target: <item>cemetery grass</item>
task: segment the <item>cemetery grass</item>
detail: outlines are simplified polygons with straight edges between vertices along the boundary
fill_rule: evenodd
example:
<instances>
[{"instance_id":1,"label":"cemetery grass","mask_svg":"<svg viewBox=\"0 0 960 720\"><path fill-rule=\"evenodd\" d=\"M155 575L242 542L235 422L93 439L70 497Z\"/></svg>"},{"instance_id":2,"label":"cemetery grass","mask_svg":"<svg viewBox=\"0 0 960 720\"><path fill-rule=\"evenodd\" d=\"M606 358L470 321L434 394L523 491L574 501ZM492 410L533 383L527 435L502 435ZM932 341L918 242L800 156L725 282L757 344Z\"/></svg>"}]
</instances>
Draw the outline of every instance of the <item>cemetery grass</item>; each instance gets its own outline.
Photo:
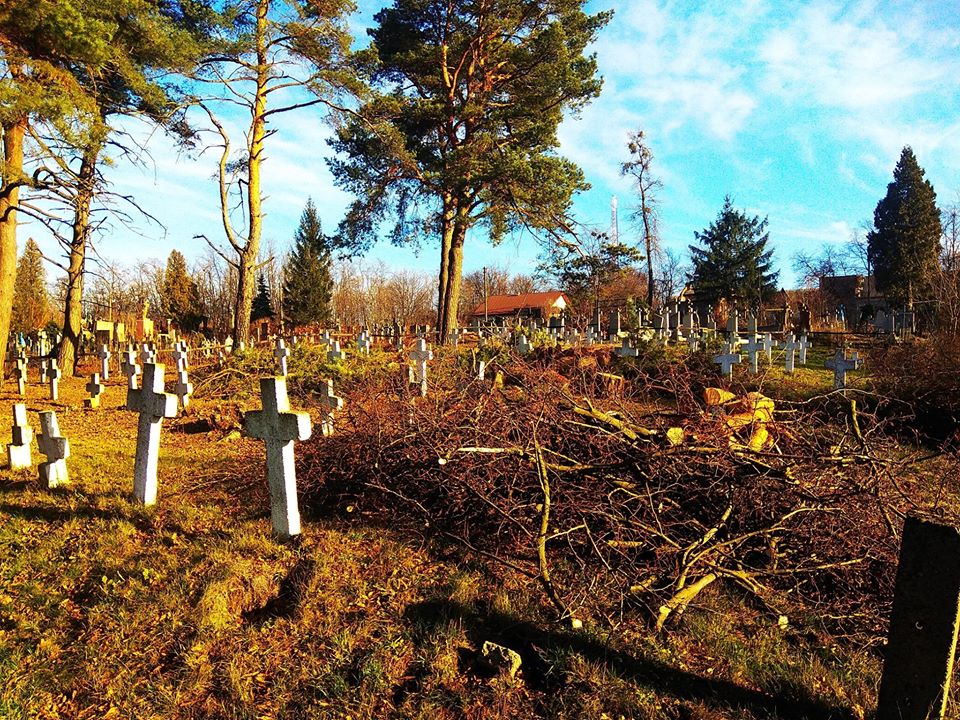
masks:
<instances>
[{"instance_id":1,"label":"cemetery grass","mask_svg":"<svg viewBox=\"0 0 960 720\"><path fill-rule=\"evenodd\" d=\"M64 378L58 410L62 432L71 442L71 486L53 491L39 487L34 470L3 474L0 498L0 718L355 718L558 717L635 718L864 717L872 710L881 661L875 647L825 633L815 617L791 617L786 627L737 589L718 584L705 591L677 625L657 635L649 631L641 608L624 605L607 617L591 616L580 630L559 619L536 580L440 536L425 524L385 515L363 496L330 488L304 505L304 535L286 544L271 539L261 445L237 433L240 410L256 408L256 376L271 372L267 354L247 353L224 371L201 372L191 413L164 424L160 463L160 502L149 510L130 501L136 417L119 409L125 392L116 380L109 381L102 411L81 410L84 379ZM377 352L370 361L331 365L305 348L292 357L291 398L309 409L314 378L332 374L351 389L347 405L372 411L376 396L364 397L365 382L402 373L396 356ZM477 664L478 649L487 639L519 649L525 662L517 678L493 676ZM772 369L757 381L771 395L781 386L801 395L824 391L830 375L822 370L791 384ZM28 387L29 414L52 407L35 383ZM440 358L448 385L465 374L464 364ZM317 478L316 457L304 451L300 473ZM338 433L349 437L357 410L350 411ZM558 559L556 570L561 577L575 571ZM7 385L0 395L9 405L16 400ZM0 431L8 436L10 418L4 418Z\"/></svg>"}]
</instances>

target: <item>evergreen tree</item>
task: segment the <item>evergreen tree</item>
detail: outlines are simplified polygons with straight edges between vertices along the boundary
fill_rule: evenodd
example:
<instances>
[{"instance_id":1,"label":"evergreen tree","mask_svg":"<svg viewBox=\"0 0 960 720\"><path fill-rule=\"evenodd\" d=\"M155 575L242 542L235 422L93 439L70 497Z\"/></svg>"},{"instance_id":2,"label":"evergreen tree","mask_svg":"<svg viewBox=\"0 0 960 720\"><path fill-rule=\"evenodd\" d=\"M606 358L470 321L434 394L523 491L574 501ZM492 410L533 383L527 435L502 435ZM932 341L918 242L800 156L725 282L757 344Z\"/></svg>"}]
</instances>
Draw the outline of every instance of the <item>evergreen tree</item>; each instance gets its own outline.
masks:
<instances>
[{"instance_id":1,"label":"evergreen tree","mask_svg":"<svg viewBox=\"0 0 960 720\"><path fill-rule=\"evenodd\" d=\"M173 319L181 330L188 331L195 331L199 326L201 316L199 311L201 302L198 285L188 273L184 256L178 250L172 250L169 256L164 274L161 302L163 314Z\"/></svg>"},{"instance_id":2,"label":"evergreen tree","mask_svg":"<svg viewBox=\"0 0 960 720\"><path fill-rule=\"evenodd\" d=\"M698 298L714 304L722 299L732 302L740 301L749 305L757 305L775 293L779 272L771 271L772 250L765 250L769 237L767 230L768 220L749 216L733 208L731 198L726 196L723 208L714 222L701 233L693 233L700 246L690 245L691 258L693 265L693 282Z\"/></svg>"},{"instance_id":3,"label":"evergreen tree","mask_svg":"<svg viewBox=\"0 0 960 720\"><path fill-rule=\"evenodd\" d=\"M18 262L14 289L11 331L27 333L43 328L51 317L51 311L42 256L39 248L33 239L29 238Z\"/></svg>"},{"instance_id":4,"label":"evergreen tree","mask_svg":"<svg viewBox=\"0 0 960 720\"><path fill-rule=\"evenodd\" d=\"M269 289L264 276L261 272L258 279L258 289L251 306L251 321L256 321L265 318L272 318L275 314L272 308L272 303Z\"/></svg>"},{"instance_id":5,"label":"evergreen tree","mask_svg":"<svg viewBox=\"0 0 960 720\"><path fill-rule=\"evenodd\" d=\"M915 300L929 297L933 280L937 273L942 229L939 210L936 205L936 194L930 182L924 178L924 171L919 165L911 148L907 146L903 150L894 171L894 181L888 185L885 197L878 203L874 213L874 227L868 234L868 256L876 279L877 287L891 303L904 304L911 308Z\"/></svg>"},{"instance_id":6,"label":"evergreen tree","mask_svg":"<svg viewBox=\"0 0 960 720\"><path fill-rule=\"evenodd\" d=\"M284 317L292 327L327 322L331 316L331 303L333 284L331 273L331 254L328 239L323 235L320 219L311 198L308 200L294 237L294 248L283 267L283 309Z\"/></svg>"}]
</instances>

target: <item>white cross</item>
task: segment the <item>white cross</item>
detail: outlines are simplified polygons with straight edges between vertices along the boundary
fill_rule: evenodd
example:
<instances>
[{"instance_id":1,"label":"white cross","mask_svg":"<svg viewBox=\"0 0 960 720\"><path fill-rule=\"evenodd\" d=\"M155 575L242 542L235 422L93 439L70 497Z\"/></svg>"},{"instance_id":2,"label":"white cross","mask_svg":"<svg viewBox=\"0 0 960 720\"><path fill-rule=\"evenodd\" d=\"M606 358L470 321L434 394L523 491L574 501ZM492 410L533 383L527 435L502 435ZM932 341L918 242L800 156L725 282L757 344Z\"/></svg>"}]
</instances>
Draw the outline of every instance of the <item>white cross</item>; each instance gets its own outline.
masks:
<instances>
[{"instance_id":1,"label":"white cross","mask_svg":"<svg viewBox=\"0 0 960 720\"><path fill-rule=\"evenodd\" d=\"M176 371L188 369L188 355L184 343L178 342L172 353L172 357L174 361Z\"/></svg>"},{"instance_id":2,"label":"white cross","mask_svg":"<svg viewBox=\"0 0 960 720\"><path fill-rule=\"evenodd\" d=\"M803 365L805 365L807 361L807 349L813 346L808 340L806 335L802 335L799 341L799 362Z\"/></svg>"},{"instance_id":3,"label":"white cross","mask_svg":"<svg viewBox=\"0 0 960 720\"><path fill-rule=\"evenodd\" d=\"M244 424L247 433L253 437L263 440L266 446L267 475L271 499L271 517L273 530L280 538L288 538L300 533L300 518L297 499L294 451L294 441L303 441L310 437L312 428L309 414L305 412L291 412L284 378L273 377L260 379L262 410L245 413Z\"/></svg>"},{"instance_id":4,"label":"white cross","mask_svg":"<svg viewBox=\"0 0 960 720\"><path fill-rule=\"evenodd\" d=\"M93 373L89 382L85 387L86 391L89 393L89 397L84 400L84 406L95 409L100 407L100 396L104 390L104 386L100 381L100 375L97 373Z\"/></svg>"},{"instance_id":5,"label":"white cross","mask_svg":"<svg viewBox=\"0 0 960 720\"><path fill-rule=\"evenodd\" d=\"M591 345L595 344L596 336L595 328L591 325L589 325L585 333L585 338L587 345Z\"/></svg>"},{"instance_id":6,"label":"white cross","mask_svg":"<svg viewBox=\"0 0 960 720\"><path fill-rule=\"evenodd\" d=\"M329 331L324 331L324 332L320 339L320 344L322 344L329 348L333 345L333 341L330 335Z\"/></svg>"},{"instance_id":7,"label":"white cross","mask_svg":"<svg viewBox=\"0 0 960 720\"><path fill-rule=\"evenodd\" d=\"M852 353L851 358L845 358L845 353L842 348L838 348L834 357L825 362L825 368L834 370L834 389L841 389L846 387L846 372L850 370L860 369L861 365L861 361L856 352Z\"/></svg>"},{"instance_id":8,"label":"white cross","mask_svg":"<svg viewBox=\"0 0 960 720\"><path fill-rule=\"evenodd\" d=\"M18 358L14 367L13 374L17 381L18 387L18 394L22 396L25 395L25 388L27 377L27 365L22 359Z\"/></svg>"},{"instance_id":9,"label":"white cross","mask_svg":"<svg viewBox=\"0 0 960 720\"><path fill-rule=\"evenodd\" d=\"M345 353L341 352L341 347L339 341L333 340L327 355L328 361L333 362L341 360L345 357Z\"/></svg>"},{"instance_id":10,"label":"white cross","mask_svg":"<svg viewBox=\"0 0 960 720\"><path fill-rule=\"evenodd\" d=\"M152 364L155 362L156 355L155 351L151 348L150 344L145 342L141 347L141 352L139 358L143 365Z\"/></svg>"},{"instance_id":11,"label":"white cross","mask_svg":"<svg viewBox=\"0 0 960 720\"><path fill-rule=\"evenodd\" d=\"M109 360L112 355L107 344L103 344L98 354L101 364L101 375L105 381L109 379Z\"/></svg>"},{"instance_id":12,"label":"white cross","mask_svg":"<svg viewBox=\"0 0 960 720\"><path fill-rule=\"evenodd\" d=\"M134 495L136 500L146 506L155 504L157 497L157 471L162 419L175 417L177 412L177 395L164 392L164 373L165 369L163 364L148 363L144 367L142 389L128 389L126 408L139 413L135 466Z\"/></svg>"},{"instance_id":13,"label":"white cross","mask_svg":"<svg viewBox=\"0 0 960 720\"><path fill-rule=\"evenodd\" d=\"M775 344L772 334L768 332L764 334L763 339L763 349L767 357L768 363L772 362L772 350Z\"/></svg>"},{"instance_id":14,"label":"white cross","mask_svg":"<svg viewBox=\"0 0 960 720\"><path fill-rule=\"evenodd\" d=\"M625 337L624 336L621 347L615 350L616 354L622 357L638 357L639 352L632 344L629 338Z\"/></svg>"},{"instance_id":15,"label":"white cross","mask_svg":"<svg viewBox=\"0 0 960 720\"><path fill-rule=\"evenodd\" d=\"M50 410L39 413L41 432L37 439L40 452L48 459L38 466L40 480L46 482L49 488L54 488L69 482L69 476L65 460L70 454L69 441L61 436L55 412Z\"/></svg>"},{"instance_id":16,"label":"white cross","mask_svg":"<svg viewBox=\"0 0 960 720\"><path fill-rule=\"evenodd\" d=\"M47 377L49 361L46 359L41 359L40 366L40 384L47 384Z\"/></svg>"},{"instance_id":17,"label":"white cross","mask_svg":"<svg viewBox=\"0 0 960 720\"><path fill-rule=\"evenodd\" d=\"M188 373L186 369L181 368L177 370L177 381L174 387L174 393L179 399L181 407L186 410L189 404L189 400L193 390L192 383L189 382Z\"/></svg>"},{"instance_id":18,"label":"white cross","mask_svg":"<svg viewBox=\"0 0 960 720\"><path fill-rule=\"evenodd\" d=\"M369 334L365 331L362 331L357 340L357 348L359 353L365 355L369 355L370 351L371 342Z\"/></svg>"},{"instance_id":19,"label":"white cross","mask_svg":"<svg viewBox=\"0 0 960 720\"><path fill-rule=\"evenodd\" d=\"M519 354L524 355L531 351L531 347L525 335L521 334L517 341L516 347ZM589 330L587 335L591 337L591 344L592 342L592 330Z\"/></svg>"},{"instance_id":20,"label":"white cross","mask_svg":"<svg viewBox=\"0 0 960 720\"><path fill-rule=\"evenodd\" d=\"M32 466L31 449L31 444L33 437L33 431L28 422L26 404L18 403L13 406L12 442L7 447L9 469L14 470L28 468Z\"/></svg>"},{"instance_id":21,"label":"white cross","mask_svg":"<svg viewBox=\"0 0 960 720\"><path fill-rule=\"evenodd\" d=\"M750 364L750 368L749 372L754 375L758 373L758 362L759 354L764 348L764 344L755 333L750 338L748 342L743 346L747 353Z\"/></svg>"},{"instance_id":22,"label":"white cross","mask_svg":"<svg viewBox=\"0 0 960 720\"><path fill-rule=\"evenodd\" d=\"M137 362L136 353L131 348L122 353L121 370L124 375L127 379L127 384L128 390L135 390L137 387L136 377L141 374L141 367Z\"/></svg>"},{"instance_id":23,"label":"white cross","mask_svg":"<svg viewBox=\"0 0 960 720\"><path fill-rule=\"evenodd\" d=\"M416 342L415 349L410 352L408 358L416 363L415 367L416 369L415 381L420 383L421 396L426 396L427 390L427 361L433 360L433 352L427 346L425 338L419 338Z\"/></svg>"},{"instance_id":24,"label":"white cross","mask_svg":"<svg viewBox=\"0 0 960 720\"><path fill-rule=\"evenodd\" d=\"M62 371L57 366L57 361L51 358L50 367L47 372L48 379L50 384L50 400L56 402L59 398L59 380L62 375Z\"/></svg>"},{"instance_id":25,"label":"white cross","mask_svg":"<svg viewBox=\"0 0 960 720\"><path fill-rule=\"evenodd\" d=\"M722 354L714 357L712 361L720 366L722 374L732 378L733 366L740 363L742 359L740 354L732 352L730 343L724 343Z\"/></svg>"},{"instance_id":26,"label":"white cross","mask_svg":"<svg viewBox=\"0 0 960 720\"><path fill-rule=\"evenodd\" d=\"M282 338L278 338L275 349L273 354L278 363L280 376L286 377L288 373L287 360L289 354L289 349L285 347L285 342Z\"/></svg>"},{"instance_id":27,"label":"white cross","mask_svg":"<svg viewBox=\"0 0 960 720\"><path fill-rule=\"evenodd\" d=\"M785 337L784 345L783 346L785 350L785 373L792 374L795 369L795 353L799 346L792 333L788 333Z\"/></svg>"},{"instance_id":28,"label":"white cross","mask_svg":"<svg viewBox=\"0 0 960 720\"><path fill-rule=\"evenodd\" d=\"M326 437L332 435L334 431L334 412L342 409L344 404L343 399L335 395L332 380L329 379L321 383L320 390L320 404L325 407L325 415L321 425L322 435Z\"/></svg>"}]
</instances>

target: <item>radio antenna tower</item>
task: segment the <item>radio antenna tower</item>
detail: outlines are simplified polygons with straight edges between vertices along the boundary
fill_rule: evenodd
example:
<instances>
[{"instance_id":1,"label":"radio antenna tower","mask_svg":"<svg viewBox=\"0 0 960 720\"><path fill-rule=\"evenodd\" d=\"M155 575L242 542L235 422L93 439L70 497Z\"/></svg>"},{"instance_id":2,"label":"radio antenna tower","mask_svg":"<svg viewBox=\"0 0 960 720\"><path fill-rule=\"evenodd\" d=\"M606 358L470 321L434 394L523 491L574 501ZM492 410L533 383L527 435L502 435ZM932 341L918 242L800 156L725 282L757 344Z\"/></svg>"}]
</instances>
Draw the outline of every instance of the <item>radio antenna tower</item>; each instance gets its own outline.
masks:
<instances>
[{"instance_id":1,"label":"radio antenna tower","mask_svg":"<svg viewBox=\"0 0 960 720\"><path fill-rule=\"evenodd\" d=\"M611 240L614 243L619 243L618 210L618 202L616 196L612 196L611 203L611 226L610 230Z\"/></svg>"}]
</instances>

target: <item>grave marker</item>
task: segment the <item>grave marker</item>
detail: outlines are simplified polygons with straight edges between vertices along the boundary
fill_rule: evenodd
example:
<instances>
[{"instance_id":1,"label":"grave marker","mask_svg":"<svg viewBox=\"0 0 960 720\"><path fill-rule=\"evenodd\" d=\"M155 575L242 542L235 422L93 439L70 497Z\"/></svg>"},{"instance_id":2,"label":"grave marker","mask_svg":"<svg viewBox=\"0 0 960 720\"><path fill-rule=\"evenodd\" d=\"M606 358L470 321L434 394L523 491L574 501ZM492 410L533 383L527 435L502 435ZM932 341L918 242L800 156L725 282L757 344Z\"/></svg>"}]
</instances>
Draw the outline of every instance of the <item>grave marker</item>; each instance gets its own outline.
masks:
<instances>
[{"instance_id":1,"label":"grave marker","mask_svg":"<svg viewBox=\"0 0 960 720\"><path fill-rule=\"evenodd\" d=\"M329 379L321 384L320 403L325 409L325 415L321 425L322 436L326 437L332 435L334 431L334 412L342 409L344 404L343 399L335 395L332 379Z\"/></svg>"},{"instance_id":2,"label":"grave marker","mask_svg":"<svg viewBox=\"0 0 960 720\"><path fill-rule=\"evenodd\" d=\"M742 348L747 352L750 365L749 373L754 375L758 374L758 364L759 354L764 348L764 343L760 341L755 333L749 337L749 341Z\"/></svg>"},{"instance_id":3,"label":"grave marker","mask_svg":"<svg viewBox=\"0 0 960 720\"><path fill-rule=\"evenodd\" d=\"M516 347L519 354L524 355L530 352L531 347L527 339L526 335L520 334L517 340ZM588 335L592 334L590 330L588 330Z\"/></svg>"},{"instance_id":4,"label":"grave marker","mask_svg":"<svg viewBox=\"0 0 960 720\"><path fill-rule=\"evenodd\" d=\"M33 436L33 431L28 422L26 404L18 403L13 406L12 442L7 445L8 464L11 470L25 469L32 466L31 447Z\"/></svg>"},{"instance_id":5,"label":"grave marker","mask_svg":"<svg viewBox=\"0 0 960 720\"><path fill-rule=\"evenodd\" d=\"M638 349L635 348L628 337L624 337L620 348L614 349L616 354L621 357L637 357L639 353Z\"/></svg>"},{"instance_id":6,"label":"grave marker","mask_svg":"<svg viewBox=\"0 0 960 720\"><path fill-rule=\"evenodd\" d=\"M425 339L418 338L415 349L409 354L409 358L416 363L415 382L419 382L421 396L425 397L427 393L427 361L433 360L433 353L427 346Z\"/></svg>"},{"instance_id":7,"label":"grave marker","mask_svg":"<svg viewBox=\"0 0 960 720\"><path fill-rule=\"evenodd\" d=\"M133 390L137 389L137 376L141 374L141 369L136 359L136 354L131 348L122 353L121 370L124 375L127 379L127 386L128 390Z\"/></svg>"},{"instance_id":8,"label":"grave marker","mask_svg":"<svg viewBox=\"0 0 960 720\"><path fill-rule=\"evenodd\" d=\"M17 381L18 393L21 397L25 395L25 389L28 372L27 371L27 367L23 360L18 358L12 374Z\"/></svg>"},{"instance_id":9,"label":"grave marker","mask_svg":"<svg viewBox=\"0 0 960 720\"><path fill-rule=\"evenodd\" d=\"M366 331L362 331L357 340L357 349L359 354L365 355L369 355L370 351L371 343L370 335ZM456 347L460 334L458 330L456 335L455 344Z\"/></svg>"},{"instance_id":10,"label":"grave marker","mask_svg":"<svg viewBox=\"0 0 960 720\"><path fill-rule=\"evenodd\" d=\"M157 472L161 425L163 419L175 417L177 412L177 395L164 392L164 364L150 363L144 366L142 388L128 390L126 407L130 410L139 413L135 465L134 496L136 500L146 506L155 505L157 497Z\"/></svg>"},{"instance_id":11,"label":"grave marker","mask_svg":"<svg viewBox=\"0 0 960 720\"><path fill-rule=\"evenodd\" d=\"M276 346L273 354L279 366L279 375L285 378L288 374L288 370L287 359L289 355L289 349L285 347L285 342L282 338L278 338L276 342Z\"/></svg>"},{"instance_id":12,"label":"grave marker","mask_svg":"<svg viewBox=\"0 0 960 720\"><path fill-rule=\"evenodd\" d=\"M55 359L51 359L49 368L47 372L50 388L50 398L52 402L57 402L59 398L59 380L62 375L62 371L58 367Z\"/></svg>"},{"instance_id":13,"label":"grave marker","mask_svg":"<svg viewBox=\"0 0 960 720\"><path fill-rule=\"evenodd\" d=\"M98 355L101 365L101 370L100 374L105 381L109 379L109 360L112 355L107 344L103 344L100 349Z\"/></svg>"},{"instance_id":14,"label":"grave marker","mask_svg":"<svg viewBox=\"0 0 960 720\"><path fill-rule=\"evenodd\" d=\"M713 357L713 362L720 366L722 374L728 377L732 377L734 365L738 364L742 361L741 354L732 352L730 343L725 343L721 354Z\"/></svg>"},{"instance_id":15,"label":"grave marker","mask_svg":"<svg viewBox=\"0 0 960 720\"><path fill-rule=\"evenodd\" d=\"M846 387L846 373L851 370L855 370L861 368L861 362L856 352L852 353L851 358L847 359L843 348L838 348L834 357L824 362L825 368L834 370L834 389L842 389Z\"/></svg>"},{"instance_id":16,"label":"grave marker","mask_svg":"<svg viewBox=\"0 0 960 720\"><path fill-rule=\"evenodd\" d=\"M177 381L174 387L174 393L178 398L181 406L185 411L189 404L190 397L193 391L193 387L188 377L188 371L182 368L177 370Z\"/></svg>"},{"instance_id":17,"label":"grave marker","mask_svg":"<svg viewBox=\"0 0 960 720\"><path fill-rule=\"evenodd\" d=\"M46 458L46 462L41 463L38 467L40 480L46 483L49 488L53 488L69 483L69 475L65 460L70 454L69 443L67 439L61 436L55 412L51 411L44 411L39 414L41 430L37 440L40 451Z\"/></svg>"},{"instance_id":18,"label":"grave marker","mask_svg":"<svg viewBox=\"0 0 960 720\"><path fill-rule=\"evenodd\" d=\"M795 370L795 355L796 351L799 347L799 343L797 343L792 333L788 333L785 337L784 344L783 346L785 351L785 373L789 374L793 374Z\"/></svg>"},{"instance_id":19,"label":"grave marker","mask_svg":"<svg viewBox=\"0 0 960 720\"><path fill-rule=\"evenodd\" d=\"M341 347L339 341L333 341L327 354L328 361L335 362L344 359L345 353L341 351Z\"/></svg>"},{"instance_id":20,"label":"grave marker","mask_svg":"<svg viewBox=\"0 0 960 720\"><path fill-rule=\"evenodd\" d=\"M802 335L799 341L799 361L801 365L806 365L807 359L807 349L813 345L809 342L806 335Z\"/></svg>"},{"instance_id":21,"label":"grave marker","mask_svg":"<svg viewBox=\"0 0 960 720\"><path fill-rule=\"evenodd\" d=\"M84 406L93 409L100 408L100 396L104 390L104 386L100 381L100 375L97 373L93 373L89 382L85 387L90 396L84 399Z\"/></svg>"}]
</instances>

